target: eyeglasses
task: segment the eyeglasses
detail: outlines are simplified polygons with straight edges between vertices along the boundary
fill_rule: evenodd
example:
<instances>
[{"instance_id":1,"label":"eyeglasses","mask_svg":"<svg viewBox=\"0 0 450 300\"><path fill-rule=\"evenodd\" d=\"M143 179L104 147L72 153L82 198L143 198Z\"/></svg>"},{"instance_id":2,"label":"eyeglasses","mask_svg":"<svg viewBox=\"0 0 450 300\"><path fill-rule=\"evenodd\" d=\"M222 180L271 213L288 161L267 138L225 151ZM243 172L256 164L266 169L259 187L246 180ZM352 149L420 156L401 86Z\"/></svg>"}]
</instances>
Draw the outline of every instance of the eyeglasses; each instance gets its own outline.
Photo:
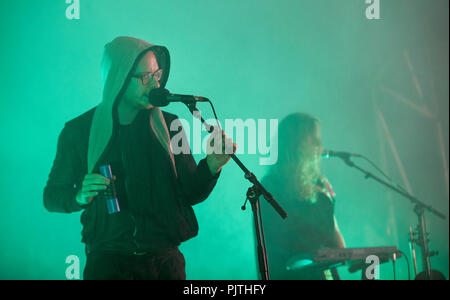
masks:
<instances>
[{"instance_id":1,"label":"eyeglasses","mask_svg":"<svg viewBox=\"0 0 450 300\"><path fill-rule=\"evenodd\" d=\"M153 78L158 81L161 80L163 71L162 69L158 69L158 70L152 73L151 72L147 72L140 74L136 74L132 76L140 79L143 85L147 85L150 80L150 78Z\"/></svg>"}]
</instances>

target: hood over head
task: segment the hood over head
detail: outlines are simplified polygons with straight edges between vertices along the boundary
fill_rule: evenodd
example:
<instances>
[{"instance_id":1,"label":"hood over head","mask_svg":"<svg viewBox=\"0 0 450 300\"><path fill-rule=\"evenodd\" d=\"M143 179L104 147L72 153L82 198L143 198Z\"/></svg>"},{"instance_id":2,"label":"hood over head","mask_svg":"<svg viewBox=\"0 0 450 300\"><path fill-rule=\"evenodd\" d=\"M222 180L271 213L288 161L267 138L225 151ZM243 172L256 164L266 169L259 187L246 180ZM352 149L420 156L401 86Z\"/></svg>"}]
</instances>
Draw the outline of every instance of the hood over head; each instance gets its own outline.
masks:
<instances>
[{"instance_id":1,"label":"hood over head","mask_svg":"<svg viewBox=\"0 0 450 300\"><path fill-rule=\"evenodd\" d=\"M140 60L146 52L150 51L154 52L156 58L159 66L164 71L160 83L161 88L166 86L170 70L170 56L166 47L151 44L143 40L131 37L117 37L112 41L105 45L101 65L101 71L103 86L103 97L101 102L96 108L91 126L88 151L88 173L95 172L94 168L105 150L113 135L114 129L118 126L117 107ZM152 109L150 120L150 126L157 138L169 155L174 168L174 161L171 149L169 133L161 111L158 107Z\"/></svg>"}]
</instances>

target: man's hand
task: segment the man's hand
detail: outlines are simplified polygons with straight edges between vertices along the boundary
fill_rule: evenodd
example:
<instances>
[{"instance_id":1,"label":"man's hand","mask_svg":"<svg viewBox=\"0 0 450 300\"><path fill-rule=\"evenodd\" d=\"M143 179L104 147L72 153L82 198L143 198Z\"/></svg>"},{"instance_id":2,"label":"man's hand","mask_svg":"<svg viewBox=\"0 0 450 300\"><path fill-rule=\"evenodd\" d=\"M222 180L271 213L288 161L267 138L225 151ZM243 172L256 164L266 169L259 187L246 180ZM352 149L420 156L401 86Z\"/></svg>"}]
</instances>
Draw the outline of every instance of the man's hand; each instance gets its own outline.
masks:
<instances>
[{"instance_id":1,"label":"man's hand","mask_svg":"<svg viewBox=\"0 0 450 300\"><path fill-rule=\"evenodd\" d=\"M109 185L111 180L99 174L92 173L86 175L83 180L82 187L78 192L76 196L76 200L79 205L86 205L91 203L94 197L98 195L100 191L106 190L108 185Z\"/></svg>"},{"instance_id":2,"label":"man's hand","mask_svg":"<svg viewBox=\"0 0 450 300\"><path fill-rule=\"evenodd\" d=\"M207 163L212 175L216 175L221 169L231 158L229 154L233 154L236 152L237 146L231 138L227 138L224 131L220 131L216 128L210 136L207 142L207 155L206 159Z\"/></svg>"}]
</instances>

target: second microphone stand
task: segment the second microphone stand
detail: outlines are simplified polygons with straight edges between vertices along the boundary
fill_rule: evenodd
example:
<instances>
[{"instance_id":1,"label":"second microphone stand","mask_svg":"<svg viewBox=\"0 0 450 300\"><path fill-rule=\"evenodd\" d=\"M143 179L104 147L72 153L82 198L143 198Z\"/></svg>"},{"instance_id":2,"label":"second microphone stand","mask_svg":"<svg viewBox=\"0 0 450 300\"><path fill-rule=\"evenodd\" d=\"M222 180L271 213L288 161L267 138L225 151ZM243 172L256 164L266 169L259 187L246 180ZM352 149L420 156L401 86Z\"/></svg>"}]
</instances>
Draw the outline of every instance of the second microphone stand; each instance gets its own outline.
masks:
<instances>
[{"instance_id":1,"label":"second microphone stand","mask_svg":"<svg viewBox=\"0 0 450 300\"><path fill-rule=\"evenodd\" d=\"M424 215L425 211L427 211L443 219L447 218L441 213L432 207L422 202L418 199L395 186L383 180L353 163L348 156L346 157L341 157L346 164L360 171L365 174L365 179L371 178L384 185L408 199L414 204L414 211L418 218L418 224L417 228L418 232L418 238L416 241L421 249L422 259L422 264L424 271L425 279L431 279L431 268L430 257L435 255L436 251L429 251L428 240L427 235L428 237Z\"/></svg>"}]
</instances>

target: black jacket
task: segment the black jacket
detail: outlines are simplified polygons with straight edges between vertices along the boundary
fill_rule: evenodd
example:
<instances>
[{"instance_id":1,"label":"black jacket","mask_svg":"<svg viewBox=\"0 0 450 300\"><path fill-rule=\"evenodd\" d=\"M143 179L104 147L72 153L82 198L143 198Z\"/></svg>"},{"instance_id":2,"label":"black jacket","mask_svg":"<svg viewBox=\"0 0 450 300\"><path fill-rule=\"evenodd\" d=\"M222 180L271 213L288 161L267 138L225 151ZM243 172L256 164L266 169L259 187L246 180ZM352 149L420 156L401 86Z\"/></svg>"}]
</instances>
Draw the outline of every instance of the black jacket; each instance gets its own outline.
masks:
<instances>
[{"instance_id":1,"label":"black jacket","mask_svg":"<svg viewBox=\"0 0 450 300\"><path fill-rule=\"evenodd\" d=\"M84 177L87 173L87 152L90 128L95 108L66 123L59 137L56 156L43 195L44 205L48 211L68 213L84 210L81 217L81 223L83 224L82 241L88 245L96 242L95 228L101 220L99 216L104 214L104 203L100 203L94 199L92 203L84 207L80 206L76 201L76 194L81 187ZM167 165L168 182L162 186L157 186L164 198L171 199L158 199L158 201L165 201L170 204L160 217L169 224L167 235L170 240L176 245L197 235L198 225L192 206L206 199L215 185L219 174L212 176L205 159L201 160L197 166L192 154L174 154L177 176L170 166L169 155L162 163ZM130 206L131 212L138 221L136 225L138 231L145 234L146 230L146 203ZM167 125L177 118L171 113L162 112ZM131 193L140 193L141 199L151 195L142 195L147 189L143 191L131 191ZM149 178L141 178L142 181L152 185ZM147 119L150 110L141 112ZM171 137L180 132L169 132ZM150 130L147 125L144 130L145 134Z\"/></svg>"}]
</instances>

